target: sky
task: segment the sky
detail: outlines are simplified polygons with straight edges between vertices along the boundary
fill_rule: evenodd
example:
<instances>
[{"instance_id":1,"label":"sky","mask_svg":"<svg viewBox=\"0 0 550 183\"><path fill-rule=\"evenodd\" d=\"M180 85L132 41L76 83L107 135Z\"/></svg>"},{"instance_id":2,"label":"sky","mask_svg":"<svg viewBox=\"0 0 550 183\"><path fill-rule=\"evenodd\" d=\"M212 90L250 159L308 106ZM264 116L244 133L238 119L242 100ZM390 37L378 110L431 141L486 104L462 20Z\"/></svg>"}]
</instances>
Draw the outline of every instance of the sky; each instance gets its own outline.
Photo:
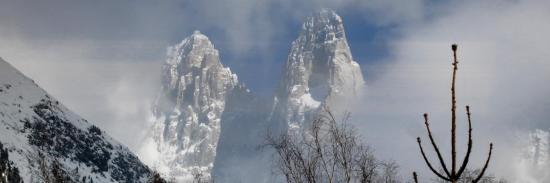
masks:
<instances>
[{"instance_id":1,"label":"sky","mask_svg":"<svg viewBox=\"0 0 550 183\"><path fill-rule=\"evenodd\" d=\"M167 47L176 44L197 29L206 34L220 52L222 63L232 69L247 86L258 95L270 97L276 86L292 42L298 36L301 24L305 17L322 8L334 9L343 19L347 37L354 59L360 63L367 85L367 94L353 112L360 133L381 158L396 160L402 167L403 172L409 172L422 164L415 142L417 135L425 139L421 115L428 111L432 117L435 135L445 141L449 115L450 44L459 43L458 113L463 114L463 105L471 105L474 119L474 132L479 141L475 141L473 157L481 159L486 156L486 149L490 140L495 143L494 175L529 182L544 182L543 178L530 174L519 159L507 160L522 153L520 149L529 133L537 129L548 131L550 127L550 100L548 96L550 75L550 43L550 2L542 0L432 1L422 0L278 0L189 1L181 0L153 1L110 0L86 1L54 0L50 1L0 0L0 57L11 63L70 108L96 124L133 149L140 145L139 137L148 126L151 104L159 88L160 67L166 56ZM459 121L464 121L464 115L459 115ZM410 151L415 153L397 154Z\"/></svg>"}]
</instances>

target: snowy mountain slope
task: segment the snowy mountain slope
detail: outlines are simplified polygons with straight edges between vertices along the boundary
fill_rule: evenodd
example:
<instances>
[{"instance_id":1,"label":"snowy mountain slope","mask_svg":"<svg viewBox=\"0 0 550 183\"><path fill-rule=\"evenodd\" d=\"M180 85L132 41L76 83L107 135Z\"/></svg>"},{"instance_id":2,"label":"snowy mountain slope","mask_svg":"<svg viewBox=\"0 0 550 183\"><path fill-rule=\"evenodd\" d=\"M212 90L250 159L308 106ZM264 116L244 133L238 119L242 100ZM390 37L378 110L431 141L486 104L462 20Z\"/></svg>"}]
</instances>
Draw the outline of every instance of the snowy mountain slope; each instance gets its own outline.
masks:
<instances>
[{"instance_id":1,"label":"snowy mountain slope","mask_svg":"<svg viewBox=\"0 0 550 183\"><path fill-rule=\"evenodd\" d=\"M353 60L351 52L346 39L345 32L341 18L332 10L324 9L308 18L302 26L301 32L298 38L292 43L292 47L285 66L283 76L276 94L272 119L290 131L297 131L315 116L322 105L330 106L331 110L340 111L346 110L344 107L363 92L364 82L359 64Z\"/></svg>"},{"instance_id":2,"label":"snowy mountain slope","mask_svg":"<svg viewBox=\"0 0 550 183\"><path fill-rule=\"evenodd\" d=\"M40 182L38 162L34 162L38 154L42 154L47 157L46 162L58 161L65 170L70 172L74 178L80 180L85 177L87 181L102 182L144 182L151 172L149 168L143 164L139 160L129 149L112 138L98 128L68 109L29 79L4 60L0 59L0 141L9 152L9 160L15 164L23 178L24 182Z\"/></svg>"},{"instance_id":3,"label":"snowy mountain slope","mask_svg":"<svg viewBox=\"0 0 550 183\"><path fill-rule=\"evenodd\" d=\"M142 153L155 156L148 162L167 175L181 181L189 181L193 173L200 173L209 178L213 165L218 141L220 134L220 128L221 116L225 109L226 98L234 88L239 87L237 77L230 70L221 64L218 52L208 38L196 30L192 35L170 49L166 63L163 65L162 88L154 109L154 124L150 133L150 137L142 149Z\"/></svg>"}]
</instances>

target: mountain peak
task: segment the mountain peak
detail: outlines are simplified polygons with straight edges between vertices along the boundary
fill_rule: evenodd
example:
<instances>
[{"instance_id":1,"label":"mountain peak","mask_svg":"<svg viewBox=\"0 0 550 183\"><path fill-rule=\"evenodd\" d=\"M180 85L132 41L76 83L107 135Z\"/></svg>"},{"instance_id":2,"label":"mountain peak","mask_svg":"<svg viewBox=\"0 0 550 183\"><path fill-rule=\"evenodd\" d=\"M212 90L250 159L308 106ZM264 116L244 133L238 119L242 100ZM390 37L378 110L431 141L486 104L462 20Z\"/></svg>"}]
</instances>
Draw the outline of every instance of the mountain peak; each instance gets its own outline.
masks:
<instances>
[{"instance_id":1,"label":"mountain peak","mask_svg":"<svg viewBox=\"0 0 550 183\"><path fill-rule=\"evenodd\" d=\"M283 78L280 84L275 101L277 106L275 107L279 117L274 117L287 123L289 129L298 129L302 126L304 122L311 121L315 116L320 106L325 105L329 105L334 110L338 110L335 105L346 106L345 102L350 98L356 97L361 92L364 82L360 67L358 63L354 61L346 39L344 28L342 20L334 11L328 9L324 9L309 17L305 20L299 37L294 41L284 69Z\"/></svg>"},{"instance_id":2,"label":"mountain peak","mask_svg":"<svg viewBox=\"0 0 550 183\"><path fill-rule=\"evenodd\" d=\"M322 9L322 10L307 18L302 27L302 33L312 35L320 35L318 36L312 36L317 39L316 42L323 43L321 42L333 41L339 39L345 39L345 33L343 23L341 17L337 13L332 10L328 9Z\"/></svg>"},{"instance_id":3,"label":"mountain peak","mask_svg":"<svg viewBox=\"0 0 550 183\"><path fill-rule=\"evenodd\" d=\"M196 46L201 46L214 47L213 45L207 36L203 34L198 30L195 30L192 34L183 40L182 43L192 44Z\"/></svg>"},{"instance_id":4,"label":"mountain peak","mask_svg":"<svg viewBox=\"0 0 550 183\"><path fill-rule=\"evenodd\" d=\"M144 147L143 151L153 150L158 156L152 156L149 162L159 167L162 172L174 177L179 181L187 181L193 172L199 171L208 177L213 166L221 126L220 125L222 115L225 109L226 98L238 84L237 76L231 72L229 68L223 66L220 60L218 52L208 38L198 31L194 31L192 35L186 38L180 43L169 48L167 61L162 68L162 90L155 104L154 112L155 122L151 130L151 135Z\"/></svg>"},{"instance_id":5,"label":"mountain peak","mask_svg":"<svg viewBox=\"0 0 550 183\"><path fill-rule=\"evenodd\" d=\"M192 35L188 37L195 41L201 40L205 40L211 44L211 42L210 42L208 37L200 32L199 30L194 30L196 31L193 31Z\"/></svg>"},{"instance_id":6,"label":"mountain peak","mask_svg":"<svg viewBox=\"0 0 550 183\"><path fill-rule=\"evenodd\" d=\"M341 18L335 11L331 9L324 8L317 12L314 17L318 19L323 19L328 21L329 22L342 23L342 19Z\"/></svg>"},{"instance_id":7,"label":"mountain peak","mask_svg":"<svg viewBox=\"0 0 550 183\"><path fill-rule=\"evenodd\" d=\"M181 67L184 71L194 67L198 68L207 67L214 65L222 65L219 61L219 55L218 50L214 48L214 46L207 36L196 30L193 34L189 36L176 45L169 47L167 55L168 57L166 64L170 67Z\"/></svg>"}]
</instances>

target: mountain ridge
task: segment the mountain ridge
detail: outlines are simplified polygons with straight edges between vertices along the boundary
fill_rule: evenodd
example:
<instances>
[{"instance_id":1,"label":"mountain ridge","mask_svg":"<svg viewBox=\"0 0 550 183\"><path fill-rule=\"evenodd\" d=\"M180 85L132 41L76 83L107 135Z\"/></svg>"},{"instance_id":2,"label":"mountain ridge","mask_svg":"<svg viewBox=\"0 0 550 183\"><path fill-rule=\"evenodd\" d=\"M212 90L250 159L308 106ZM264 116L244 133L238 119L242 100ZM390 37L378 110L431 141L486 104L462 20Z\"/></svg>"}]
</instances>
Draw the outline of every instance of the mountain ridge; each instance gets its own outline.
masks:
<instances>
[{"instance_id":1,"label":"mountain ridge","mask_svg":"<svg viewBox=\"0 0 550 183\"><path fill-rule=\"evenodd\" d=\"M329 106L338 112L345 111L349 101L359 96L364 86L364 82L360 67L353 59L345 35L342 19L332 10L325 9L309 17L304 22L298 37L293 43L284 68L279 86L273 98L268 99L260 98L239 82L236 74L222 64L218 51L206 36L196 30L180 43L169 48L166 60L162 67L162 77L161 90L154 109L155 121L151 132L152 136L143 147L143 152L148 151L157 158L148 165L160 167L160 171L166 173L180 181L190 182L193 174L200 174L208 178L224 182L267 182L272 181L269 175L269 150L259 152L258 147L263 144L267 133L277 134L286 133L300 133L319 112L323 106ZM253 178L243 180L244 176Z\"/></svg>"},{"instance_id":2,"label":"mountain ridge","mask_svg":"<svg viewBox=\"0 0 550 183\"><path fill-rule=\"evenodd\" d=\"M328 9L324 9L312 16L308 17L302 26L300 34L293 44L283 71L283 76L280 82L274 101L273 118L291 131L297 131L316 116L321 106L331 106L331 110L335 110L341 112L346 110L344 106L351 103L350 99L357 97L363 92L365 84L359 64L354 61L345 34L342 18L333 11Z\"/></svg>"},{"instance_id":3,"label":"mountain ridge","mask_svg":"<svg viewBox=\"0 0 550 183\"><path fill-rule=\"evenodd\" d=\"M71 172L72 181L79 181L84 179L102 182L143 182L153 172L145 165L126 147L95 126L71 111L41 88L35 83L0 57L0 137L0 141L8 151L9 158L19 170L24 182L36 182L41 180L40 174L40 161L44 161L47 165L58 161L60 166ZM46 156L46 160L36 158Z\"/></svg>"},{"instance_id":4,"label":"mountain ridge","mask_svg":"<svg viewBox=\"0 0 550 183\"><path fill-rule=\"evenodd\" d=\"M226 97L231 94L233 90L248 92L244 85L240 84L236 75L232 73L230 69L221 63L218 51L206 36L195 30L192 34L181 42L169 48L166 61L162 67L162 80L160 92L154 106L154 123L151 131L151 135L142 149L143 152L152 152L152 157L149 163L159 167L160 171L180 181L189 181L193 178L191 174L200 174L210 178L210 172L213 166L218 141L220 133L220 122L225 109Z\"/></svg>"}]
</instances>

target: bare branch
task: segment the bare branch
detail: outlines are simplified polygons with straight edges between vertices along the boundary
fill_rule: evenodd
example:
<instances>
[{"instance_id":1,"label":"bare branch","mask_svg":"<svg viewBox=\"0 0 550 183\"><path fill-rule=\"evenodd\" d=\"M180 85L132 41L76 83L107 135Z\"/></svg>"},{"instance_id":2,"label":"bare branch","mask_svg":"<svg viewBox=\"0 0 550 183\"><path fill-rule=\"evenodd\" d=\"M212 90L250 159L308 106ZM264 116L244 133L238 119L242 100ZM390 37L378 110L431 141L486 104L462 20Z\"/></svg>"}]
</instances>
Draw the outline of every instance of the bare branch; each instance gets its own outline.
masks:
<instances>
[{"instance_id":1,"label":"bare branch","mask_svg":"<svg viewBox=\"0 0 550 183\"><path fill-rule=\"evenodd\" d=\"M453 65L452 82L451 91L452 95L451 100L452 105L451 110L451 137L452 165L451 174L450 178L455 178L456 174L456 101L455 86L456 74L458 63L456 53L457 49L457 45L453 43L452 47L453 55L454 60L452 64Z\"/></svg>"},{"instance_id":2,"label":"bare branch","mask_svg":"<svg viewBox=\"0 0 550 183\"><path fill-rule=\"evenodd\" d=\"M431 132L429 125L428 114L426 113L424 114L425 124L426 128L428 132L428 135L432 145L433 145L434 149L436 152L441 165L443 169L447 176L447 177L451 178L451 175L448 170L441 154L437 145L436 144Z\"/></svg>"},{"instance_id":3,"label":"bare branch","mask_svg":"<svg viewBox=\"0 0 550 183\"><path fill-rule=\"evenodd\" d=\"M477 178L473 181L473 183L477 183L483 176L487 168L490 161L491 155L492 155L493 143L490 143L489 155L488 156L484 166Z\"/></svg>"},{"instance_id":4,"label":"bare branch","mask_svg":"<svg viewBox=\"0 0 550 183\"><path fill-rule=\"evenodd\" d=\"M413 178L415 183L418 183L417 174L416 172L413 172Z\"/></svg>"},{"instance_id":5,"label":"bare branch","mask_svg":"<svg viewBox=\"0 0 550 183\"><path fill-rule=\"evenodd\" d=\"M442 175L437 171L435 170L429 161L426 155L425 154L423 149L421 143L420 137L417 137L417 141L422 155L426 163L432 172L442 179L449 181L450 181L450 178L446 177Z\"/></svg>"},{"instance_id":6,"label":"bare branch","mask_svg":"<svg viewBox=\"0 0 550 183\"><path fill-rule=\"evenodd\" d=\"M471 118L471 114L469 106L466 106L466 107L468 122L469 129L468 134L468 144L467 151L462 164L456 176L458 178L459 178L466 168L467 165L469 161L469 157L471 153L472 147L472 127Z\"/></svg>"}]
</instances>

